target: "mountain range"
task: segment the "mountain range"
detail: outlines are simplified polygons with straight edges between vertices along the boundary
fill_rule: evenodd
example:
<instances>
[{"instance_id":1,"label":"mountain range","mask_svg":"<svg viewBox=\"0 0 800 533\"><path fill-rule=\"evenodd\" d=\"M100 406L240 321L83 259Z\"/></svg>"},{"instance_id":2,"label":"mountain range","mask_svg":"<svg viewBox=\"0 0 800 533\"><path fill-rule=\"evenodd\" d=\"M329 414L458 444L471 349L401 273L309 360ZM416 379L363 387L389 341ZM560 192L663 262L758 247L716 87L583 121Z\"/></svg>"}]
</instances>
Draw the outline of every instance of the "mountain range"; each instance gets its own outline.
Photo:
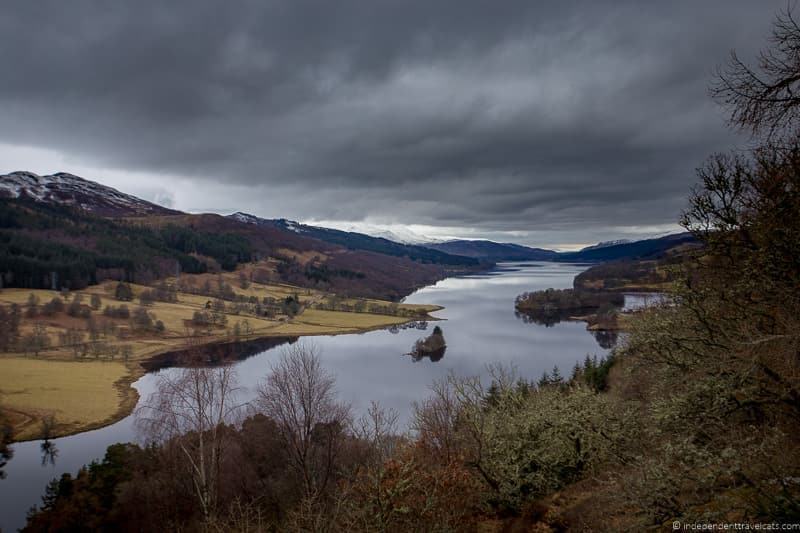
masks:
<instances>
[{"instance_id":1,"label":"mountain range","mask_svg":"<svg viewBox=\"0 0 800 533\"><path fill-rule=\"evenodd\" d=\"M458 240L420 244L408 244L366 234L297 223L283 218L267 219L240 212L225 216L214 214L191 214L170 209L68 173L42 175L21 171L0 176L0 286L50 287L55 272L62 281L78 287L112 277L143 281L175 272L175 267L190 271L234 270L242 262L268 261L279 281L302 286L318 286L348 294L398 299L419 287L447 276L485 269L500 261L555 261L594 262L651 257L694 239L687 233L640 241L603 243L572 253L483 240Z\"/></svg>"},{"instance_id":2,"label":"mountain range","mask_svg":"<svg viewBox=\"0 0 800 533\"><path fill-rule=\"evenodd\" d=\"M477 266L482 258L469 257L462 254L455 254L439 250L430 246L399 243L385 238L372 236L361 233L345 231L329 228L307 225L284 219L265 219L245 213L238 212L228 216L238 221L263 227L271 227L293 232L300 235L317 239L332 244L343 246L348 249L367 251L400 257L407 257L415 261L457 266Z\"/></svg>"}]
</instances>

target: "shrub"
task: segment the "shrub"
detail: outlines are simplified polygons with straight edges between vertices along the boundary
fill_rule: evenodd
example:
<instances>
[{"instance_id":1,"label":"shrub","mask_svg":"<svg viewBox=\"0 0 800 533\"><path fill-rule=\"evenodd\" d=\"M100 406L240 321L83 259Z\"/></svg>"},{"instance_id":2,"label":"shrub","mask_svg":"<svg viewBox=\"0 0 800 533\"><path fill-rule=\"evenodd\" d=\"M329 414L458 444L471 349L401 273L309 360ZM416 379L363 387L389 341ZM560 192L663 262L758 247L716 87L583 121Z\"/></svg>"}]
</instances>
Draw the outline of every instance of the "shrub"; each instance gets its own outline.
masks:
<instances>
[{"instance_id":1,"label":"shrub","mask_svg":"<svg viewBox=\"0 0 800 533\"><path fill-rule=\"evenodd\" d=\"M128 307L124 304L117 307L111 306L106 306L103 312L104 316L111 318L120 319L130 319L130 311Z\"/></svg>"},{"instance_id":2,"label":"shrub","mask_svg":"<svg viewBox=\"0 0 800 533\"><path fill-rule=\"evenodd\" d=\"M129 284L123 282L119 282L116 286L115 291L115 298L120 301L133 301L133 292Z\"/></svg>"},{"instance_id":3,"label":"shrub","mask_svg":"<svg viewBox=\"0 0 800 533\"><path fill-rule=\"evenodd\" d=\"M42 307L42 313L46 316L52 316L58 313L63 312L65 307L63 300L59 297L54 297Z\"/></svg>"}]
</instances>

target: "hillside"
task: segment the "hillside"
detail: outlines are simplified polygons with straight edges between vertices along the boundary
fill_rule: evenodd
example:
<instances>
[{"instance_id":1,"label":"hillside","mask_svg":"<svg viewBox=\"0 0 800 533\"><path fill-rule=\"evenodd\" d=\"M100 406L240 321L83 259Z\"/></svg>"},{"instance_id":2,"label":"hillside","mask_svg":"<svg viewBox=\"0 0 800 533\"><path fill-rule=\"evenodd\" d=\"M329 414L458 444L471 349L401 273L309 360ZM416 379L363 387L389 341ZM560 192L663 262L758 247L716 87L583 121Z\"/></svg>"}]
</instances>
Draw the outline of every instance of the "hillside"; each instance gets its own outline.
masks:
<instances>
[{"instance_id":1,"label":"hillside","mask_svg":"<svg viewBox=\"0 0 800 533\"><path fill-rule=\"evenodd\" d=\"M449 254L458 255L488 261L515 261L536 260L547 261L554 260L558 257L558 253L550 250L535 248L509 243L501 243L485 240L454 240L446 242L426 244L428 248Z\"/></svg>"},{"instance_id":2,"label":"hillside","mask_svg":"<svg viewBox=\"0 0 800 533\"><path fill-rule=\"evenodd\" d=\"M478 261L361 235L309 227L308 234L301 234L285 225L268 221L258 224L213 214L189 214L165 208L76 176L61 173L42 177L24 171L0 176L0 287L79 289L108 280L123 280L146 284L177 272L196 273L233 271L245 263L260 264L257 273L263 280L337 292L346 295L396 300L451 273L478 268Z\"/></svg>"},{"instance_id":3,"label":"hillside","mask_svg":"<svg viewBox=\"0 0 800 533\"><path fill-rule=\"evenodd\" d=\"M574 252L560 252L539 248L534 248L511 243L501 243L485 240L454 240L441 243L425 244L426 247L450 254L473 258L484 261L531 261L588 262L602 262L626 259L630 260L656 257L675 247L696 243L696 239L688 233L681 233L657 238L634 241L623 240L602 242Z\"/></svg>"},{"instance_id":4,"label":"hillside","mask_svg":"<svg viewBox=\"0 0 800 533\"><path fill-rule=\"evenodd\" d=\"M567 262L601 262L625 259L632 259L653 258L673 248L686 244L698 244L697 239L689 233L679 233L657 238L601 246L597 245L588 247L576 252L564 252L558 254L557 260Z\"/></svg>"},{"instance_id":5,"label":"hillside","mask_svg":"<svg viewBox=\"0 0 800 533\"><path fill-rule=\"evenodd\" d=\"M576 276L573 283L574 288L580 290L591 290L638 292L660 292L668 290L673 283L686 275L691 263L701 254L700 244L695 241L688 241L640 258L630 257L609 261L593 266Z\"/></svg>"},{"instance_id":6,"label":"hillside","mask_svg":"<svg viewBox=\"0 0 800 533\"><path fill-rule=\"evenodd\" d=\"M77 207L92 214L111 217L161 215L177 214L180 212L154 204L104 185L63 172L50 175L40 176L31 172L19 171L0 176L0 198L14 198L29 199L39 203L64 205Z\"/></svg>"},{"instance_id":7,"label":"hillside","mask_svg":"<svg viewBox=\"0 0 800 533\"><path fill-rule=\"evenodd\" d=\"M456 266L476 266L480 263L477 259L460 254L445 253L430 246L426 246L400 243L381 237L376 237L365 234L302 224L284 219L264 219L249 214L238 212L228 216L240 222L252 224L262 227L271 227L293 232L299 235L316 239L332 244L342 246L350 250L360 250L400 257L406 257L419 262Z\"/></svg>"}]
</instances>

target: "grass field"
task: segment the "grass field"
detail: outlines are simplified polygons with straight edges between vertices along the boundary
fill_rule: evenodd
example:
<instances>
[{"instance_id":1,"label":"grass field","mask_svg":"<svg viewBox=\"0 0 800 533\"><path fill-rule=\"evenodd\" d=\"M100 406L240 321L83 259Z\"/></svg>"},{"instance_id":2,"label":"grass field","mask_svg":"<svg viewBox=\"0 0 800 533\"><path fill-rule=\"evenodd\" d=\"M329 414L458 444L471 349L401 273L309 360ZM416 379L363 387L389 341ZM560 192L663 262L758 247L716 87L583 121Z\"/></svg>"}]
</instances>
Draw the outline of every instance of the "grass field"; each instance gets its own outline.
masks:
<instances>
[{"instance_id":1,"label":"grass field","mask_svg":"<svg viewBox=\"0 0 800 533\"><path fill-rule=\"evenodd\" d=\"M84 331L84 344L88 338L89 321L60 312L50 316L23 317L20 329L22 336L33 331L35 323L43 326L51 344L36 356L19 352L0 355L0 407L9 412L16 440L38 438L44 417L53 415L56 422L54 436L61 436L101 426L120 418L130 412L136 401L136 391L129 385L145 372L139 363L158 355L202 344L280 336L330 335L368 331L408 322L410 317L314 309L309 306L333 296L321 291L280 284L267 285L252 283L245 288L238 286L238 273L226 273L221 276L240 295L282 299L296 294L305 308L295 317L279 316L271 318L226 311L227 326L214 326L199 332L191 323L195 311L204 310L211 297L180 292L176 303L155 301L146 310L165 325L162 332L136 332L131 329L129 320L107 318L99 311L91 312L95 326L113 326L117 334L103 334L98 345L104 347L87 355L77 355L72 345L61 345L62 334L71 329ZM125 304L132 310L139 306L138 295L148 287L133 284L134 302L119 302L113 296L114 283L109 282L79 291L83 304L89 305L93 293L101 296L101 307ZM19 304L24 311L31 293L38 297L40 307L61 294L53 290L5 289L0 292L0 305ZM437 306L400 304L399 309L420 313L419 319L441 308ZM251 333L243 338L233 338L234 325L246 321ZM366 300L366 304L386 306L389 302ZM212 279L211 275L200 275L197 285ZM129 349L128 358L122 359L123 348ZM67 298L75 298L74 291Z\"/></svg>"},{"instance_id":2,"label":"grass field","mask_svg":"<svg viewBox=\"0 0 800 533\"><path fill-rule=\"evenodd\" d=\"M129 372L123 363L86 361L77 362L37 360L26 358L1 358L0 363L0 404L10 412L15 428L15 440L22 440L41 437L41 420L48 416L54 416L56 434L64 434L113 421L125 404L135 404L136 394L134 389L122 385Z\"/></svg>"}]
</instances>

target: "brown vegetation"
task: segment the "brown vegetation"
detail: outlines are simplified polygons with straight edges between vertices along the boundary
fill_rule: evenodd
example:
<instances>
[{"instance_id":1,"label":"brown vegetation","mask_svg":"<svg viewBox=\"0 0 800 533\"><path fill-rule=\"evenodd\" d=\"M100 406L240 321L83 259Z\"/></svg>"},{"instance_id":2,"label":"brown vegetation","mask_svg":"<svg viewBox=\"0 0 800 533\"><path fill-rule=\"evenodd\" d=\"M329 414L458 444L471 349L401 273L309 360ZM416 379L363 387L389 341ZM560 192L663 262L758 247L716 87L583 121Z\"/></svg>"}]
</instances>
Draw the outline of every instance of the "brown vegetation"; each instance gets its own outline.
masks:
<instances>
[{"instance_id":1,"label":"brown vegetation","mask_svg":"<svg viewBox=\"0 0 800 533\"><path fill-rule=\"evenodd\" d=\"M704 258L688 264L669 305L650 306L633 322L628 343L608 360L587 360L565 380L557 368L534 384L507 369L493 368L490 386L477 377L450 376L434 384L431 397L415 406L413 435L392 437L392 415L374 407L360 429L336 426L335 454L327 426L316 439L305 409L320 406L318 421L342 420L340 408L332 399L330 378L314 370L313 355L287 354L289 363L270 378L278 383L301 383L307 401L285 403L266 412L256 412L240 426L215 428L232 436L221 452L215 512L205 513L197 502L192 464L170 441L144 451L133 446L111 447L104 462L50 484L40 512L31 515L28 531L76 528L145 530L330 531L634 531L671 529L673 523L707 525L730 523L792 524L800 522L800 262L800 140L796 133L799 103L792 88L800 76L795 53L800 47L800 30L788 17L777 22L774 47L766 57L776 59L789 77L762 84L788 87L787 92L761 91L746 79L722 80L736 91L734 121L771 136L752 153L714 156L699 172L699 184L680 223L705 243ZM302 464L291 458L291 440L302 434L317 460ZM176 434L196 450L199 433ZM329 476L322 492L318 489L320 476ZM776 140L775 132L790 132Z\"/></svg>"},{"instance_id":2,"label":"brown vegetation","mask_svg":"<svg viewBox=\"0 0 800 533\"><path fill-rule=\"evenodd\" d=\"M348 333L398 325L412 320L425 319L434 306L403 305L379 300L349 299L332 294L284 285L264 285L253 281L241 290L240 272L212 275L184 275L178 280L161 280L150 287L118 282L108 282L86 290L59 293L41 290L4 289L0 294L0 349L6 356L0 363L8 369L24 356L41 360L45 366L37 370L28 394L14 393L14 432L17 439L36 438L43 417L56 415L53 436L59 436L109 423L129 413L136 399L136 393L129 385L146 370L175 358L168 355L207 345L253 343L258 346L264 345L259 339L282 339L304 335ZM90 366L72 365L66 376L47 369L47 363L54 360L87 363L119 362L124 365L125 379L105 379L108 373L98 373L99 397L113 399L102 411L82 408L73 399L80 398L81 369L86 369L86 375L95 375ZM50 410L36 398L64 397L65 402L52 402ZM0 384L0 392L10 394L12 383ZM69 406L66 410L56 410L56 405ZM49 391L44 397L35 391Z\"/></svg>"}]
</instances>

